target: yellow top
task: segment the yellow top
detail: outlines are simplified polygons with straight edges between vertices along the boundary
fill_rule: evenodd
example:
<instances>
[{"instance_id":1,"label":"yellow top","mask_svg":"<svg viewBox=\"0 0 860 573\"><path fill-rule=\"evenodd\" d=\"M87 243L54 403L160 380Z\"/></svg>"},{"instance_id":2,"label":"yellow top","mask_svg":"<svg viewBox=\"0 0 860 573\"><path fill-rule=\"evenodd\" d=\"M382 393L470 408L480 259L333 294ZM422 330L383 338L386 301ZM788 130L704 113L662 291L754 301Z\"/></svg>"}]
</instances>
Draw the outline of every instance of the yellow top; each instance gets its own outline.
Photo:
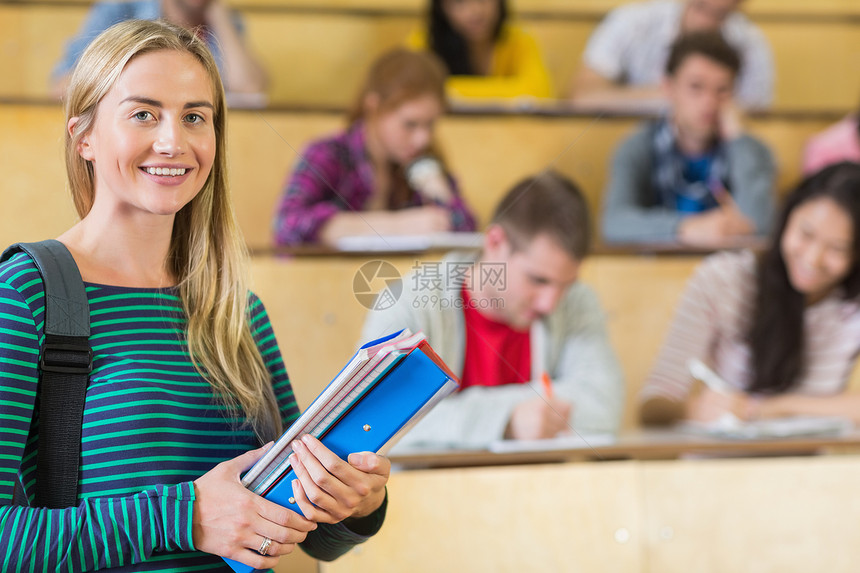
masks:
<instances>
[{"instance_id":1,"label":"yellow top","mask_svg":"<svg viewBox=\"0 0 860 573\"><path fill-rule=\"evenodd\" d=\"M535 39L517 26L505 25L494 47L490 76L451 76L445 85L451 97L488 99L499 98L514 98L522 96L531 96L541 98L551 98L555 96L549 73L544 63L541 51ZM428 50L427 36L425 30L416 30L411 33L406 42L407 47L414 50Z\"/></svg>"}]
</instances>

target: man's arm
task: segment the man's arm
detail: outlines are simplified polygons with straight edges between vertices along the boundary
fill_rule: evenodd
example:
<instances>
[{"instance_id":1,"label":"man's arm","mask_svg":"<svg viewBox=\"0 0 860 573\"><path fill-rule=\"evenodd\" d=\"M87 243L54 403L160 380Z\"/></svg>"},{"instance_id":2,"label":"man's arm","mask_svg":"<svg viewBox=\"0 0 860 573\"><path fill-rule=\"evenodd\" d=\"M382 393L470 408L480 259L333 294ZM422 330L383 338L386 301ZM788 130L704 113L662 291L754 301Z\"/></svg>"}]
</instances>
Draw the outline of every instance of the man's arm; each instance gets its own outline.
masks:
<instances>
[{"instance_id":1,"label":"man's arm","mask_svg":"<svg viewBox=\"0 0 860 573\"><path fill-rule=\"evenodd\" d=\"M774 214L775 163L772 154L765 145L748 135L743 135L727 144L727 152L729 167L729 180L734 200L742 213L751 219L755 224L757 234L763 235L769 232Z\"/></svg>"},{"instance_id":2,"label":"man's arm","mask_svg":"<svg viewBox=\"0 0 860 573\"><path fill-rule=\"evenodd\" d=\"M521 403L541 396L538 386L530 384L509 384L509 385L489 387L481 386L470 387L443 400L402 439L396 449L425 446L432 447L474 449L486 448L492 442L503 439L514 408Z\"/></svg>"},{"instance_id":3,"label":"man's arm","mask_svg":"<svg viewBox=\"0 0 860 573\"><path fill-rule=\"evenodd\" d=\"M578 284L573 286L565 306L559 316L553 319L559 326L566 327L565 339L560 342L560 352L553 376L555 394L573 403L573 427L579 432L616 432L620 426L625 396L625 387L621 368L610 342L606 326L606 318L595 292L586 284Z\"/></svg>"},{"instance_id":4,"label":"man's arm","mask_svg":"<svg viewBox=\"0 0 860 573\"><path fill-rule=\"evenodd\" d=\"M267 86L268 82L266 71L249 49L235 24L228 7L220 0L214 0L207 9L205 18L207 23L220 45L224 68L222 71L225 88L228 92L241 93L263 93Z\"/></svg>"},{"instance_id":5,"label":"man's arm","mask_svg":"<svg viewBox=\"0 0 860 573\"><path fill-rule=\"evenodd\" d=\"M650 192L652 165L648 130L638 132L623 142L614 155L611 166L609 185L605 194L602 227L602 235L607 242L648 242L671 241L675 239L677 229L682 217L677 211L668 209L661 206L650 207L645 205L645 199Z\"/></svg>"},{"instance_id":6,"label":"man's arm","mask_svg":"<svg viewBox=\"0 0 860 573\"><path fill-rule=\"evenodd\" d=\"M652 110L664 100L658 86L629 86L625 80L628 73L630 50L637 50L637 44L641 39L640 30L648 28L647 23L650 11L642 6L630 5L617 8L611 11L592 33L586 46L579 72L574 75L568 95L575 104L587 107L636 110L642 108Z\"/></svg>"},{"instance_id":7,"label":"man's arm","mask_svg":"<svg viewBox=\"0 0 860 573\"><path fill-rule=\"evenodd\" d=\"M120 2L95 2L91 7L77 34L67 42L63 56L52 71L51 78L51 94L58 99L64 96L73 70L83 52L93 39L106 29L115 24L136 16L142 17L129 8L128 4ZM157 17L157 13L152 13L153 19Z\"/></svg>"}]
</instances>

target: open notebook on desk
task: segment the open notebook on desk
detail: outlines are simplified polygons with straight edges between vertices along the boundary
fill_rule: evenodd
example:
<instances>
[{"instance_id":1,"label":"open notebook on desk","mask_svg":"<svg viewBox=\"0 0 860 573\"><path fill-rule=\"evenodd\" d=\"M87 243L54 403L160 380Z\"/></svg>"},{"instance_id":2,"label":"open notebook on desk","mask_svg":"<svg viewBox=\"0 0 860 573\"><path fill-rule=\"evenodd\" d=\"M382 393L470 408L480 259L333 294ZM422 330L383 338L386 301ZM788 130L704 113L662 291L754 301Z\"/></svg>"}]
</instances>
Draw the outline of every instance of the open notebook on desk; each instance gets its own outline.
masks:
<instances>
[{"instance_id":1,"label":"open notebook on desk","mask_svg":"<svg viewBox=\"0 0 860 573\"><path fill-rule=\"evenodd\" d=\"M421 251L431 249L437 249L480 248L483 244L483 233L456 232L433 233L412 235L375 235L349 236L336 240L335 249L346 252L380 252Z\"/></svg>"},{"instance_id":2,"label":"open notebook on desk","mask_svg":"<svg viewBox=\"0 0 860 573\"><path fill-rule=\"evenodd\" d=\"M814 436L836 436L845 434L853 430L853 423L848 419L833 417L821 417L803 416L757 420L744 422L732 414L725 414L714 422L707 423L686 421L678 425L678 429L687 432L719 438L737 440L777 439L786 438Z\"/></svg>"}]
</instances>

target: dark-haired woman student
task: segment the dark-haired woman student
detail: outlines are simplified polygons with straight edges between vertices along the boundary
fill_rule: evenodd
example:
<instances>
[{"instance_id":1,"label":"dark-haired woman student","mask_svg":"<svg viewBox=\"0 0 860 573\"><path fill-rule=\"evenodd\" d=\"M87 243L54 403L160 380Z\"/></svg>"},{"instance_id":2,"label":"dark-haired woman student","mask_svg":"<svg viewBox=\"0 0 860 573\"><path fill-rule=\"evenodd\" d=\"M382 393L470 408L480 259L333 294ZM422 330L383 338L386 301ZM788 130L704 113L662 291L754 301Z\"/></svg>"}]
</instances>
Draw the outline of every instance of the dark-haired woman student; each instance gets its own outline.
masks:
<instances>
[{"instance_id":1,"label":"dark-haired woman student","mask_svg":"<svg viewBox=\"0 0 860 573\"><path fill-rule=\"evenodd\" d=\"M808 177L787 197L768 250L759 256L749 252L715 254L704 261L690 280L654 368L640 396L640 414L644 424L660 424L685 419L710 422L728 411L743 419L767 418L797 415L829 415L846 417L860 423L860 395L845 391L860 344L860 165L842 162ZM700 358L737 391L721 394L705 388L697 393L686 365L689 358Z\"/></svg>"},{"instance_id":2,"label":"dark-haired woman student","mask_svg":"<svg viewBox=\"0 0 860 573\"><path fill-rule=\"evenodd\" d=\"M553 87L540 49L534 38L520 28L508 22L507 0L430 0L427 29L417 30L406 41L411 49L432 51L445 63L450 74L447 84L449 95L455 98L475 98L486 99L526 97L549 98L554 97Z\"/></svg>"}]
</instances>

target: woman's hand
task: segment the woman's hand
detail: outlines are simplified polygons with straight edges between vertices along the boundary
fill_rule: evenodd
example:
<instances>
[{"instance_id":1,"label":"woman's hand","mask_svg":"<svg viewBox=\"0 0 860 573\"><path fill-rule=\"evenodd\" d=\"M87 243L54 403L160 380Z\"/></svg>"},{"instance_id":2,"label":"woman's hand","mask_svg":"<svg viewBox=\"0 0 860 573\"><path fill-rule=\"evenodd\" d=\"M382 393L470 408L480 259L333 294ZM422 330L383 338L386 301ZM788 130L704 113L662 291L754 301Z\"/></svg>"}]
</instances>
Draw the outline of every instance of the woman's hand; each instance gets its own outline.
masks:
<instances>
[{"instance_id":1,"label":"woman's hand","mask_svg":"<svg viewBox=\"0 0 860 573\"><path fill-rule=\"evenodd\" d=\"M381 506L385 496L385 486L389 477L391 465L387 458L368 452L350 454L348 463L341 459L313 437L306 435L292 443L293 453L289 460L298 477L293 482L293 495L306 518L319 523L337 523L349 517L365 517Z\"/></svg>"},{"instance_id":2,"label":"woman's hand","mask_svg":"<svg viewBox=\"0 0 860 573\"><path fill-rule=\"evenodd\" d=\"M698 394L689 399L686 410L687 419L700 422L712 422L717 420L722 416L728 413L732 414L741 420L750 420L758 417L759 400L741 392L733 392L729 394L719 393L704 387Z\"/></svg>"},{"instance_id":3,"label":"woman's hand","mask_svg":"<svg viewBox=\"0 0 860 573\"><path fill-rule=\"evenodd\" d=\"M316 523L294 512L269 501L249 491L240 483L240 474L260 458L272 444L268 444L262 448L250 451L233 459L221 463L194 482L195 496L192 519L193 525L192 533L195 549L235 560L258 569L274 568L281 556L292 552L296 544L304 540L308 532L317 528ZM266 538L272 539L265 557L257 552Z\"/></svg>"}]
</instances>

